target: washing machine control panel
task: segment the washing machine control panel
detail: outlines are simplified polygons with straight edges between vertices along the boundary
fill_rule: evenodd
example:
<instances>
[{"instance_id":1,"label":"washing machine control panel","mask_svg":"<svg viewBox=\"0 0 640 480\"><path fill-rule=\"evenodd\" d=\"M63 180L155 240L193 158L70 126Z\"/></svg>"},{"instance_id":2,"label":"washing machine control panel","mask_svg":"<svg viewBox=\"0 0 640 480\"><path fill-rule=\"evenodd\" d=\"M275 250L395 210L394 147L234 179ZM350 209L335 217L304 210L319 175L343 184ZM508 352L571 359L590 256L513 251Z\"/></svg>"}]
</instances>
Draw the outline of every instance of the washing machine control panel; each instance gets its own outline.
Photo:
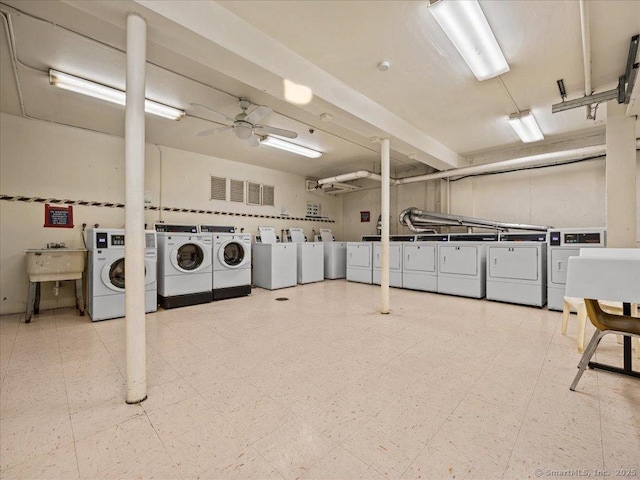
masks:
<instances>
[{"instance_id":1,"label":"washing machine control panel","mask_svg":"<svg viewBox=\"0 0 640 480\"><path fill-rule=\"evenodd\" d=\"M182 233L198 233L198 227L194 225L181 225L159 224L155 224L155 228L156 232Z\"/></svg>"},{"instance_id":2,"label":"washing machine control panel","mask_svg":"<svg viewBox=\"0 0 640 480\"><path fill-rule=\"evenodd\" d=\"M124 246L125 244L125 236L123 235L112 235L111 238L111 245L114 246Z\"/></svg>"},{"instance_id":3,"label":"washing machine control panel","mask_svg":"<svg viewBox=\"0 0 640 480\"><path fill-rule=\"evenodd\" d=\"M96 248L99 249L107 248L108 246L108 233L106 232L96 232Z\"/></svg>"}]
</instances>

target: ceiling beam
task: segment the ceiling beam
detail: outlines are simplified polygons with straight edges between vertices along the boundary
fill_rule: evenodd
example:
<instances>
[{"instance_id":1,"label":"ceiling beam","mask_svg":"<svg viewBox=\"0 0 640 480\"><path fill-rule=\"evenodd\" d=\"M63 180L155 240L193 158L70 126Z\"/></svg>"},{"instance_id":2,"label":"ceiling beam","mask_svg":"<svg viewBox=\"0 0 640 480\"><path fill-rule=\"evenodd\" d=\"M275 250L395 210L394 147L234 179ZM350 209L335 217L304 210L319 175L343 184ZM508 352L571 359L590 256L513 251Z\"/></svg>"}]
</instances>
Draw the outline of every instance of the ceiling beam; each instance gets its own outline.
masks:
<instances>
[{"instance_id":1,"label":"ceiling beam","mask_svg":"<svg viewBox=\"0 0 640 480\"><path fill-rule=\"evenodd\" d=\"M221 62L209 65L224 74L281 99L285 99L282 83L285 79L310 88L315 96L356 117L395 140L429 156L424 162L440 170L460 167L466 165L463 157L392 112L336 78L215 2L205 1L198 2L135 0L137 4L235 55L245 62ZM279 88L275 88L255 74L256 68L279 79ZM202 50L185 51L182 47L179 53L203 62ZM247 62L252 67L247 69Z\"/></svg>"}]
</instances>

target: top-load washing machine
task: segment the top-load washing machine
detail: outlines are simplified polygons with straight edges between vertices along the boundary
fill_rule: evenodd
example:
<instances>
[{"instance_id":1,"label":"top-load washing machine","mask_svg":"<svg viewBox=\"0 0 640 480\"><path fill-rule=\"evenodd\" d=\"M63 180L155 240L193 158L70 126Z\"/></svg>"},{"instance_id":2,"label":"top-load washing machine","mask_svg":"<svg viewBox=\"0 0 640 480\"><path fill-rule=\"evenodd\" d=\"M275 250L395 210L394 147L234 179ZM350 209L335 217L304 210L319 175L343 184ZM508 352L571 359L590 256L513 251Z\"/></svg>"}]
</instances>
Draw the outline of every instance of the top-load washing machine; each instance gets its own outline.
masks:
<instances>
[{"instance_id":1,"label":"top-load washing machine","mask_svg":"<svg viewBox=\"0 0 640 480\"><path fill-rule=\"evenodd\" d=\"M478 298L484 298L486 289L486 262L487 242L495 242L498 238L498 234L482 234L472 233L470 234L449 234L449 242L438 245L438 292L448 294Z\"/></svg>"},{"instance_id":2,"label":"top-load washing machine","mask_svg":"<svg viewBox=\"0 0 640 480\"><path fill-rule=\"evenodd\" d=\"M402 243L415 241L415 235L394 235L389 237L390 241L389 246L389 287L402 288L402 274L403 270L402 257ZM381 271L382 263L381 259L382 251L382 244L376 241L373 245L373 259L372 282L377 285L381 285Z\"/></svg>"},{"instance_id":3,"label":"top-load washing machine","mask_svg":"<svg viewBox=\"0 0 640 480\"><path fill-rule=\"evenodd\" d=\"M372 284L373 278L373 242L380 242L380 236L363 236L361 242L347 242L346 277L347 281Z\"/></svg>"},{"instance_id":4,"label":"top-load washing machine","mask_svg":"<svg viewBox=\"0 0 640 480\"><path fill-rule=\"evenodd\" d=\"M88 310L92 321L96 321L117 318L125 316L125 237L123 229L97 229L89 228L87 232L87 248L89 253L88 266ZM156 235L154 231L145 231L145 312L152 312L157 310L157 281L156 277L157 261Z\"/></svg>"},{"instance_id":5,"label":"top-load washing machine","mask_svg":"<svg viewBox=\"0 0 640 480\"><path fill-rule=\"evenodd\" d=\"M304 284L322 281L324 280L324 244L321 242L308 242L302 228L291 228L289 231L289 241L296 244L297 252L297 283Z\"/></svg>"},{"instance_id":6,"label":"top-load washing machine","mask_svg":"<svg viewBox=\"0 0 640 480\"><path fill-rule=\"evenodd\" d=\"M529 233L501 233L498 244L488 244L487 263L486 298L491 300L542 307L546 304L547 290L547 232L531 232Z\"/></svg>"},{"instance_id":7,"label":"top-load washing machine","mask_svg":"<svg viewBox=\"0 0 640 480\"><path fill-rule=\"evenodd\" d=\"M200 233L211 234L212 256L212 297L214 301L224 299L245 296L251 294L251 234L236 233L233 226L200 225Z\"/></svg>"},{"instance_id":8,"label":"top-load washing machine","mask_svg":"<svg viewBox=\"0 0 640 480\"><path fill-rule=\"evenodd\" d=\"M402 288L409 289L433 292L437 292L438 282L438 245L443 242L448 242L449 238L449 234L423 234L416 236L415 241L407 242L402 243L403 266L402 271Z\"/></svg>"},{"instance_id":9,"label":"top-load washing machine","mask_svg":"<svg viewBox=\"0 0 640 480\"><path fill-rule=\"evenodd\" d=\"M155 224L158 243L158 296L159 304L165 309L205 303L212 301L212 243L211 234L199 233L197 225L183 225Z\"/></svg>"},{"instance_id":10,"label":"top-load washing machine","mask_svg":"<svg viewBox=\"0 0 640 480\"><path fill-rule=\"evenodd\" d=\"M297 284L297 246L292 243L279 243L273 227L259 227L259 238L256 236L256 242L252 244L253 266L253 281L255 286L271 290L296 286Z\"/></svg>"},{"instance_id":11,"label":"top-load washing machine","mask_svg":"<svg viewBox=\"0 0 640 480\"><path fill-rule=\"evenodd\" d=\"M338 279L346 277L346 272L347 242L336 242L331 230L329 229L320 229L320 235L317 241L321 241L323 243L324 251L324 279Z\"/></svg>"},{"instance_id":12,"label":"top-load washing machine","mask_svg":"<svg viewBox=\"0 0 640 480\"><path fill-rule=\"evenodd\" d=\"M580 248L597 247L606 247L606 228L602 227L573 228L549 229L548 261L547 274L547 305L549 310L563 310L568 262L568 258L572 256L580 256Z\"/></svg>"}]
</instances>

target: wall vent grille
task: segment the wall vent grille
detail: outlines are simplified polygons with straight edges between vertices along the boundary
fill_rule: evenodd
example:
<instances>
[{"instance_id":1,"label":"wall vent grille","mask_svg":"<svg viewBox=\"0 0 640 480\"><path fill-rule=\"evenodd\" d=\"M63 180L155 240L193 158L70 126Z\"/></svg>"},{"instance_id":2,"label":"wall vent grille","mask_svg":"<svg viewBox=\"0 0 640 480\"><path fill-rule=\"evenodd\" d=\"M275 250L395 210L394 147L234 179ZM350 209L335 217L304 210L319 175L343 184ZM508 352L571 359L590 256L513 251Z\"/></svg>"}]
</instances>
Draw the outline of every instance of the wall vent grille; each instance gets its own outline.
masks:
<instances>
[{"instance_id":1,"label":"wall vent grille","mask_svg":"<svg viewBox=\"0 0 640 480\"><path fill-rule=\"evenodd\" d=\"M244 203L245 199L245 181L230 179L230 201L235 202Z\"/></svg>"},{"instance_id":2,"label":"wall vent grille","mask_svg":"<svg viewBox=\"0 0 640 480\"><path fill-rule=\"evenodd\" d=\"M210 200L217 200L226 201L226 178L222 177L211 176L211 181Z\"/></svg>"},{"instance_id":3,"label":"wall vent grille","mask_svg":"<svg viewBox=\"0 0 640 480\"><path fill-rule=\"evenodd\" d=\"M275 187L271 186L263 185L262 188L262 205L269 206L274 206L275 204L274 199Z\"/></svg>"},{"instance_id":4,"label":"wall vent grille","mask_svg":"<svg viewBox=\"0 0 640 480\"><path fill-rule=\"evenodd\" d=\"M247 180L247 198L246 203L249 205L261 205L261 184L251 182Z\"/></svg>"}]
</instances>

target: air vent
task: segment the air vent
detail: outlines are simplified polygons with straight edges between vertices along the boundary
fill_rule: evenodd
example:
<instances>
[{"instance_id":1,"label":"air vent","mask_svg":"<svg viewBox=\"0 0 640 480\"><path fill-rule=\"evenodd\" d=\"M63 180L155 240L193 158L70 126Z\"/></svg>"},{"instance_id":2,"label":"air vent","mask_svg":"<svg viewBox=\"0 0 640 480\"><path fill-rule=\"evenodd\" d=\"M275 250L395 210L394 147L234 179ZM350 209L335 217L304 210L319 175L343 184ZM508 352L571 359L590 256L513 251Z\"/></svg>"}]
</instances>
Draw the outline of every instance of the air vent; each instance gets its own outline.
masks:
<instances>
[{"instance_id":1,"label":"air vent","mask_svg":"<svg viewBox=\"0 0 640 480\"><path fill-rule=\"evenodd\" d=\"M247 181L247 198L246 203L249 205L261 205L261 185L259 184Z\"/></svg>"},{"instance_id":2,"label":"air vent","mask_svg":"<svg viewBox=\"0 0 640 480\"><path fill-rule=\"evenodd\" d=\"M235 202L244 203L245 199L244 181L230 179L230 201Z\"/></svg>"},{"instance_id":3,"label":"air vent","mask_svg":"<svg viewBox=\"0 0 640 480\"><path fill-rule=\"evenodd\" d=\"M275 188L276 187L263 185L262 188L262 205L269 206L273 206L275 205L274 200L274 194Z\"/></svg>"},{"instance_id":4,"label":"air vent","mask_svg":"<svg viewBox=\"0 0 640 480\"><path fill-rule=\"evenodd\" d=\"M226 178L222 177L211 176L211 187L210 200L219 200L226 201Z\"/></svg>"}]
</instances>

